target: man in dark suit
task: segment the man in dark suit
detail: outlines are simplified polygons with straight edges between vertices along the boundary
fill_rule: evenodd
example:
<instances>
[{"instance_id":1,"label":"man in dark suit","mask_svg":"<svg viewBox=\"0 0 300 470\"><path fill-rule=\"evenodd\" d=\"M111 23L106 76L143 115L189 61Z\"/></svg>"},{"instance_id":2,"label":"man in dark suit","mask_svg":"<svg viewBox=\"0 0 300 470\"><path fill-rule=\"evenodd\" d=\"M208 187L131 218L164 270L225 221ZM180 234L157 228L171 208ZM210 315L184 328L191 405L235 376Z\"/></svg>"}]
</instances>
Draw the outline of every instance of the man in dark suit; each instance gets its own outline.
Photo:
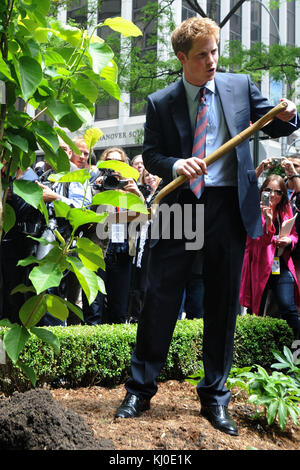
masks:
<instances>
[{"instance_id":1,"label":"man in dark suit","mask_svg":"<svg viewBox=\"0 0 300 470\"><path fill-rule=\"evenodd\" d=\"M233 344L236 316L239 308L238 299L241 267L243 258L246 233L253 237L261 236L262 230L257 181L250 154L249 141L244 142L207 168L201 157L194 152L193 139L195 130L205 129L204 142L205 154L208 155L270 110L271 106L246 75L225 74L217 73L219 28L211 19L191 18L182 23L172 34L173 49L183 68L183 79L149 96L146 119L143 158L146 169L151 173L160 176L166 184L179 175L184 175L191 181L204 175L203 193L195 195L187 183L167 196L162 202L190 211L180 224L184 235L178 238L178 220L171 216L170 225L175 222L168 238L162 232L159 239L152 239L148 282L149 286L138 327L136 348L133 353L131 365L132 375L126 383L127 395L115 415L120 418L137 417L141 412L150 408L150 400L157 391L156 380L165 362L182 299L185 282L195 269L196 253L185 230L189 224L189 233L204 230L203 262L204 296L204 322L203 355L205 378L196 386L201 403L201 413L217 428L232 435L238 435L237 427L228 411L230 393L225 386L232 362ZM264 131L274 138L290 134L297 128L296 106L288 100L288 107ZM197 210L204 205L204 229L198 225ZM201 110L205 109L205 114L199 112L199 92L202 88L201 97Z\"/></svg>"}]
</instances>

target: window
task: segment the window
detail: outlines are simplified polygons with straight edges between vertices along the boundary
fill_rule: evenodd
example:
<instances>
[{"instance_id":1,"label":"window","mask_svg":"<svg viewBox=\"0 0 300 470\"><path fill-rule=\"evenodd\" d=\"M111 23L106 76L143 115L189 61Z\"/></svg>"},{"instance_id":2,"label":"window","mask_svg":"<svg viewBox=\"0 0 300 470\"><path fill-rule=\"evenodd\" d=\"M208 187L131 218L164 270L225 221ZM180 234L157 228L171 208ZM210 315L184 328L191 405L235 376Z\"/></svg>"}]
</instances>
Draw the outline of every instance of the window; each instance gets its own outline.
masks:
<instances>
[{"instance_id":1,"label":"window","mask_svg":"<svg viewBox=\"0 0 300 470\"><path fill-rule=\"evenodd\" d=\"M270 10L270 14L272 15L272 17L270 16L270 46L274 44L278 44L280 42L279 27L279 8L275 9L277 10Z\"/></svg>"},{"instance_id":2,"label":"window","mask_svg":"<svg viewBox=\"0 0 300 470\"><path fill-rule=\"evenodd\" d=\"M256 2L252 3L251 1L251 43L260 42L261 40L261 5Z\"/></svg>"},{"instance_id":3,"label":"window","mask_svg":"<svg viewBox=\"0 0 300 470\"><path fill-rule=\"evenodd\" d=\"M157 56L157 22L156 17L148 18L145 20L143 8L149 3L149 0L133 0L132 21L143 31L143 36L135 37L135 46L140 48L139 57L145 60L149 63L156 62ZM141 104L141 100L131 94L130 105L130 115L133 116L141 115L145 114L146 108L146 104ZM151 2L154 3L158 2Z\"/></svg>"},{"instance_id":4,"label":"window","mask_svg":"<svg viewBox=\"0 0 300 470\"><path fill-rule=\"evenodd\" d=\"M241 37L242 17L242 9L241 7L231 16L230 21L230 40L237 40L241 41ZM231 0L230 5L230 9L234 8L234 7L238 2L238 0Z\"/></svg>"},{"instance_id":5,"label":"window","mask_svg":"<svg viewBox=\"0 0 300 470\"><path fill-rule=\"evenodd\" d=\"M182 0L182 21L184 21L189 18L196 16L197 14L190 6L185 0Z\"/></svg>"},{"instance_id":6,"label":"window","mask_svg":"<svg viewBox=\"0 0 300 470\"><path fill-rule=\"evenodd\" d=\"M118 118L119 108L119 102L115 99L109 96L107 93L103 92L103 96L95 106L95 120L101 120L114 119ZM121 15L121 0L102 0L99 5L98 18L98 23L104 22L104 19ZM98 35L108 43L112 48L115 53L120 49L120 35L116 33L116 34L108 27L104 26L104 27L98 29Z\"/></svg>"},{"instance_id":7,"label":"window","mask_svg":"<svg viewBox=\"0 0 300 470\"><path fill-rule=\"evenodd\" d=\"M295 0L293 0L287 3L287 44L294 46L295 44Z\"/></svg>"},{"instance_id":8,"label":"window","mask_svg":"<svg viewBox=\"0 0 300 470\"><path fill-rule=\"evenodd\" d=\"M85 28L87 27L87 1L85 0L74 0L72 4L68 7L67 16L67 20L73 19L75 23Z\"/></svg>"},{"instance_id":9,"label":"window","mask_svg":"<svg viewBox=\"0 0 300 470\"><path fill-rule=\"evenodd\" d=\"M102 0L99 2L98 19L98 23L104 22L105 19L108 18L112 17L121 16L121 0ZM109 27L105 26L103 27L98 29L98 34L102 39L106 40L108 36L112 35L112 31Z\"/></svg>"},{"instance_id":10,"label":"window","mask_svg":"<svg viewBox=\"0 0 300 470\"><path fill-rule=\"evenodd\" d=\"M209 18L212 18L218 25L220 22L220 4L221 4L220 0L207 0L207 14Z\"/></svg>"}]
</instances>

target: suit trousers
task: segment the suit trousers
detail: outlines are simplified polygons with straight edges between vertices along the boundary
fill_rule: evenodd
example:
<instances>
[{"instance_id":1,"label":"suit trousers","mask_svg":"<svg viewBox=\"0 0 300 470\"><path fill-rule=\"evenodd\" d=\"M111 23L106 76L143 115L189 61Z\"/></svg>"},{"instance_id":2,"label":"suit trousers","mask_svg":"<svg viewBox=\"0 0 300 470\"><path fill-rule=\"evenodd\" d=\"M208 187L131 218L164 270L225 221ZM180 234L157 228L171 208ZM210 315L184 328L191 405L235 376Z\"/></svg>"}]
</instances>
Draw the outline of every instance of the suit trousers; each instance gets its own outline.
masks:
<instances>
[{"instance_id":1,"label":"suit trousers","mask_svg":"<svg viewBox=\"0 0 300 470\"><path fill-rule=\"evenodd\" d=\"M246 237L246 233L241 220L238 202L237 189L233 187L206 188L198 201L190 190L183 190L178 201L183 208L185 204L192 204L194 217L197 204L204 204L204 227L198 229L204 230L203 261L204 296L204 315L203 358L205 377L196 388L202 404L207 406L216 404L228 406L230 394L225 385L232 363L234 335L236 319L239 308L239 296L240 278ZM197 258L195 250L186 249L186 238L171 237L170 239L160 239L150 250L148 287L144 305L138 325L136 346L131 358L131 376L125 384L126 390L138 396L150 398L157 392L157 379L165 362L180 308L186 281L192 273L193 261Z\"/></svg>"}]
</instances>

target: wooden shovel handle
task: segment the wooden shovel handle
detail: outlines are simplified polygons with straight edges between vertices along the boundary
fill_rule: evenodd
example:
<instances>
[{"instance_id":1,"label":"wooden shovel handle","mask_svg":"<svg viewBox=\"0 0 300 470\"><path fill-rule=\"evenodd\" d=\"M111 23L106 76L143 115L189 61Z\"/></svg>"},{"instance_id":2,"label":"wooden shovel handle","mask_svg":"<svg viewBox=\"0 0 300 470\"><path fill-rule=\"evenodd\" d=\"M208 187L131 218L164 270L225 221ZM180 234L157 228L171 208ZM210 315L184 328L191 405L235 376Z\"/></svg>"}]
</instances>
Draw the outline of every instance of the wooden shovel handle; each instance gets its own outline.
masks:
<instances>
[{"instance_id":1,"label":"wooden shovel handle","mask_svg":"<svg viewBox=\"0 0 300 470\"><path fill-rule=\"evenodd\" d=\"M268 124L274 119L276 115L283 111L287 106L287 102L281 102L280 104L273 108L266 114L258 120L236 136L231 139L220 147L214 152L203 159L208 166L230 151L260 129ZM159 192L154 200L153 205L154 206L160 202L164 197L188 180L187 176L181 175L175 179L167 185Z\"/></svg>"}]
</instances>

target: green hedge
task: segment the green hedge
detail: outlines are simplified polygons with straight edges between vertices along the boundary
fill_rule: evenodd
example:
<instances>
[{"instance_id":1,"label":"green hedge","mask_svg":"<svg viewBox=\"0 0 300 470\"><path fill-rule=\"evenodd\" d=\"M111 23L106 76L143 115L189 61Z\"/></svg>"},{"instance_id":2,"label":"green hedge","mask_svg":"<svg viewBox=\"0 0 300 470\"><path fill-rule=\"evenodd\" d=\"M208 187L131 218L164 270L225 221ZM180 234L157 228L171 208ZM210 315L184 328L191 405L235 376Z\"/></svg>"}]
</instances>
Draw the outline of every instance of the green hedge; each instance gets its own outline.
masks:
<instances>
[{"instance_id":1,"label":"green hedge","mask_svg":"<svg viewBox=\"0 0 300 470\"><path fill-rule=\"evenodd\" d=\"M19 358L28 365L34 367L38 377L37 386L40 387L48 384L53 387L63 385L72 387L94 385L113 386L124 382L130 373L130 361L131 353L135 343L136 329L136 324L54 327L48 327L60 338L61 348L60 354L55 355L51 347L32 336ZM237 323L233 366L240 367L258 364L268 368L274 361L271 349L283 350L284 345L291 346L293 339L292 333L285 321L271 318L264 318L248 316L238 317ZM203 324L202 320L182 320L177 322L166 364L158 380L181 379L198 370L201 366ZM10 393L15 390L23 391L31 387L29 381L25 380L19 370L8 360L6 365L0 365L0 388L3 392ZM4 329L0 330L0 336L4 335Z\"/></svg>"}]
</instances>

